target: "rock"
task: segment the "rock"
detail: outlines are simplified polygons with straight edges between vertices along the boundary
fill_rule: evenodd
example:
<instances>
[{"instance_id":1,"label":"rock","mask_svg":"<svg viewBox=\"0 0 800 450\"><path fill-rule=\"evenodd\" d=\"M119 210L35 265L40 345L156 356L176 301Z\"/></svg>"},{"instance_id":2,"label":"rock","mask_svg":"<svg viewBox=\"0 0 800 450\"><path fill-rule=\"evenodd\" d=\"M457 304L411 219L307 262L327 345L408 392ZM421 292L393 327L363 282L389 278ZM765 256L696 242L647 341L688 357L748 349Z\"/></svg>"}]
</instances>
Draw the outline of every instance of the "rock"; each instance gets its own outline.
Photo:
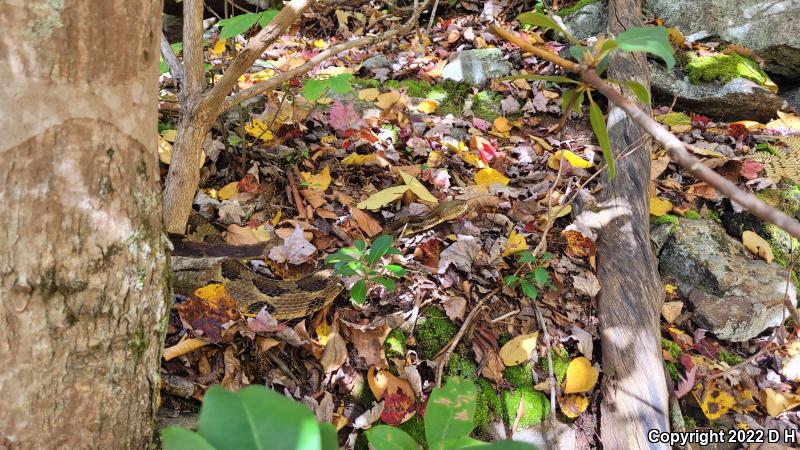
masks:
<instances>
[{"instance_id":1,"label":"rock","mask_svg":"<svg viewBox=\"0 0 800 450\"><path fill-rule=\"evenodd\" d=\"M577 39L583 39L600 34L607 34L607 18L608 10L605 2L600 1L593 3L587 5L573 13L566 16L563 20L568 29Z\"/></svg>"},{"instance_id":2,"label":"rock","mask_svg":"<svg viewBox=\"0 0 800 450\"><path fill-rule=\"evenodd\" d=\"M549 420L538 425L529 427L520 427L513 431L513 440L519 442L525 442L531 444L537 448L560 450L576 449L577 438L575 428L566 424L557 421L553 424ZM503 440L507 439L505 425L501 422L490 422L488 434L494 440Z\"/></svg>"},{"instance_id":3,"label":"rock","mask_svg":"<svg viewBox=\"0 0 800 450\"><path fill-rule=\"evenodd\" d=\"M768 328L778 326L786 313L783 303L783 295L788 292L790 303L796 304L796 290L792 283L787 284L784 269L777 265L754 259L741 243L728 236L721 226L712 221L680 219L677 230L663 248L659 257L659 268L662 276L674 277L677 281L679 292L695 308L691 319L700 326L714 333L718 338L736 342L746 341L758 335Z\"/></svg>"},{"instance_id":4,"label":"rock","mask_svg":"<svg viewBox=\"0 0 800 450\"><path fill-rule=\"evenodd\" d=\"M383 54L378 54L369 58L362 63L362 67L371 70L385 68L389 68L391 64L387 56Z\"/></svg>"},{"instance_id":5,"label":"rock","mask_svg":"<svg viewBox=\"0 0 800 450\"><path fill-rule=\"evenodd\" d=\"M646 12L663 19L666 26L677 26L690 41L709 39L723 41L742 45L756 52L766 62L765 71L784 80L800 80L800 19L800 3L796 0L778 0L766 2L762 0L646 0L644 6Z\"/></svg>"},{"instance_id":6,"label":"rock","mask_svg":"<svg viewBox=\"0 0 800 450\"><path fill-rule=\"evenodd\" d=\"M780 93L780 94L795 111L800 112L800 86L787 91Z\"/></svg>"},{"instance_id":7,"label":"rock","mask_svg":"<svg viewBox=\"0 0 800 450\"><path fill-rule=\"evenodd\" d=\"M485 48L460 51L452 56L450 62L444 67L442 75L444 79L453 80L459 82L464 82L474 86L480 86L485 84L491 79L505 76L511 73L512 68L512 64L504 59L501 49L496 48Z\"/></svg>"},{"instance_id":8,"label":"rock","mask_svg":"<svg viewBox=\"0 0 800 450\"><path fill-rule=\"evenodd\" d=\"M652 96L656 103L670 104L674 96L677 96L675 109L706 115L718 120L741 120L745 119L766 122L776 117L776 110L789 108L785 100L753 82L742 78L736 78L725 84L716 82L692 84L686 76L680 77L673 71L669 71L663 66L657 63L650 63Z\"/></svg>"}]
</instances>

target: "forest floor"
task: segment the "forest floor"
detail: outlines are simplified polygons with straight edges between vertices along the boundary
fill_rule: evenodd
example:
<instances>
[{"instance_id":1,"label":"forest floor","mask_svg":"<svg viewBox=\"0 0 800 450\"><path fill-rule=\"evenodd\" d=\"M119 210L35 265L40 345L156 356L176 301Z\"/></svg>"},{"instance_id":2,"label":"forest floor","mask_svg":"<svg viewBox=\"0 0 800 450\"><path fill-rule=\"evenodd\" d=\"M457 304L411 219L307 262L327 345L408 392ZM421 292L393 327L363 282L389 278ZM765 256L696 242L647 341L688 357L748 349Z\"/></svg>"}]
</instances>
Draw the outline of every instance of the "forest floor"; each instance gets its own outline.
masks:
<instances>
[{"instance_id":1,"label":"forest floor","mask_svg":"<svg viewBox=\"0 0 800 450\"><path fill-rule=\"evenodd\" d=\"M479 401L475 434L487 437L542 433L541 424L552 414L569 435L565 449L598 447L601 362L596 304L604 283L595 276L595 235L577 219L578 205L572 203L579 190L590 196L601 188L602 158L586 114L572 114L558 131L565 83L501 78L513 74L562 74L555 66L527 55L489 32L479 13L462 8L450 10L431 29L334 57L310 73L317 80L338 80L320 87L297 82L223 114L205 145L206 159L195 207L220 227L228 244L247 244L275 238L279 248L253 266L268 277L295 278L325 266L325 257L360 240L372 242L401 217L424 214L437 203L459 198L470 202L466 214L420 233L393 240L400 254L387 256L375 267L387 278L368 284L364 301L357 292L345 290L332 305L304 319L273 324L266 313L244 314L207 301L207 292L177 292L165 344L168 348L189 337L205 337L208 345L164 362L161 415L164 421L198 412L205 389L216 383L234 389L253 383L268 385L307 404L320 419L336 425L342 445L362 446L362 429L378 421L399 426L421 441L421 408L442 364L444 376L468 377L478 385ZM686 426L723 429L764 426L769 419L797 424L792 408L800 403L795 390L800 380L800 344L782 327L738 344L718 339L692 321L692 310L670 279L664 279L666 305L662 315L664 360L680 400ZM789 113L768 124L747 121L728 123L654 104L653 115L685 141L706 164L752 192L786 192L793 185L780 178L799 179L781 151L800 152L799 141L774 139L800 130L799 119ZM382 12L367 6L306 16L298 27L272 47L261 63L240 80L240 88L301 64L336 41L384 28L393 22L374 21ZM673 225L682 219L724 221L739 212L710 186L698 182L671 163L661 149L653 148L650 190L652 223ZM468 49L495 49L502 63L478 67L488 79L483 85L443 80L449 57ZM217 42L211 32L206 55L212 78L235 54L232 44L243 37ZM177 116L161 109L162 169L166 175ZM564 46L540 31L526 30L523 35L559 52ZM183 317L178 304L205 298L200 314ZM162 75L162 102L175 97L168 75ZM650 150L649 144L615 151L616 155ZM450 342L457 344L447 360L440 355ZM550 372L558 384L551 406ZM772 157L751 158L758 150L772 151ZM402 394L382 397L388 384ZM792 265L790 256L772 255L784 265ZM403 276L396 277L388 265L403 267ZM357 278L344 276L350 288Z\"/></svg>"}]
</instances>

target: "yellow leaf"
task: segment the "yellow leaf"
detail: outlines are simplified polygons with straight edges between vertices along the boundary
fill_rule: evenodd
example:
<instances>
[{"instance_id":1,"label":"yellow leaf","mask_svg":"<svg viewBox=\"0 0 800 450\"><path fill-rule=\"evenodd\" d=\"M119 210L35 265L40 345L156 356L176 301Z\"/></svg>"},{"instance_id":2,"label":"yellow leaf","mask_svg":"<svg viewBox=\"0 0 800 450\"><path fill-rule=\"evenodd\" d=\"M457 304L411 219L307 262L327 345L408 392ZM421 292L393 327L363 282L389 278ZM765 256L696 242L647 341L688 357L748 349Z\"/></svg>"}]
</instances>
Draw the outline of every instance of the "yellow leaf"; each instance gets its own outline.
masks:
<instances>
[{"instance_id":1,"label":"yellow leaf","mask_svg":"<svg viewBox=\"0 0 800 450\"><path fill-rule=\"evenodd\" d=\"M549 209L550 219L564 217L572 212L572 206L568 204L569 205L557 205L559 204L553 206ZM543 221L547 220L547 214L544 214L541 219Z\"/></svg>"},{"instance_id":2,"label":"yellow leaf","mask_svg":"<svg viewBox=\"0 0 800 450\"><path fill-rule=\"evenodd\" d=\"M499 116L494 120L493 125L494 130L500 133L505 133L509 132L512 128L512 126L508 119L502 116Z\"/></svg>"},{"instance_id":3,"label":"yellow leaf","mask_svg":"<svg viewBox=\"0 0 800 450\"><path fill-rule=\"evenodd\" d=\"M271 220L269 222L274 228L280 221L282 213L282 210L278 210Z\"/></svg>"},{"instance_id":4,"label":"yellow leaf","mask_svg":"<svg viewBox=\"0 0 800 450\"><path fill-rule=\"evenodd\" d=\"M502 360L504 365L508 367L515 366L527 361L532 351L536 350L538 336L539 332L518 336L507 342L499 351L499 355Z\"/></svg>"},{"instance_id":5,"label":"yellow leaf","mask_svg":"<svg viewBox=\"0 0 800 450\"><path fill-rule=\"evenodd\" d=\"M168 165L171 164L171 160L173 151L173 147L171 143L167 141L164 137L160 136L158 138L158 150L159 158L161 162Z\"/></svg>"},{"instance_id":6,"label":"yellow leaf","mask_svg":"<svg viewBox=\"0 0 800 450\"><path fill-rule=\"evenodd\" d=\"M417 106L417 111L427 114L431 114L437 110L438 104L435 100L427 99L420 102Z\"/></svg>"},{"instance_id":7,"label":"yellow leaf","mask_svg":"<svg viewBox=\"0 0 800 450\"><path fill-rule=\"evenodd\" d=\"M593 162L585 160L570 150L558 150L548 160L548 167L554 170L558 170L561 158L565 158L571 166L578 168L589 168L594 166Z\"/></svg>"},{"instance_id":8,"label":"yellow leaf","mask_svg":"<svg viewBox=\"0 0 800 450\"><path fill-rule=\"evenodd\" d=\"M318 48L324 48L326 44L324 40L322 39L318 39L313 42L313 45Z\"/></svg>"},{"instance_id":9,"label":"yellow leaf","mask_svg":"<svg viewBox=\"0 0 800 450\"><path fill-rule=\"evenodd\" d=\"M740 124L744 126L747 130L752 131L766 128L764 124L762 124L759 122L748 120L742 120L735 122L730 123L732 124Z\"/></svg>"},{"instance_id":10,"label":"yellow leaf","mask_svg":"<svg viewBox=\"0 0 800 450\"><path fill-rule=\"evenodd\" d=\"M360 155L356 153L352 153L346 157L341 160L344 165L371 165L377 163L378 159L377 155L375 154Z\"/></svg>"},{"instance_id":11,"label":"yellow leaf","mask_svg":"<svg viewBox=\"0 0 800 450\"><path fill-rule=\"evenodd\" d=\"M313 175L309 172L301 172L301 175L307 184L309 188L323 193L327 189L331 182L332 178L331 178L329 166L326 165L320 173Z\"/></svg>"},{"instance_id":12,"label":"yellow leaf","mask_svg":"<svg viewBox=\"0 0 800 450\"><path fill-rule=\"evenodd\" d=\"M326 345L328 338L329 333L330 335L330 328L326 321L323 320L320 324L315 327L318 339L321 345Z\"/></svg>"},{"instance_id":13,"label":"yellow leaf","mask_svg":"<svg viewBox=\"0 0 800 450\"><path fill-rule=\"evenodd\" d=\"M800 118L796 114L780 111L776 111L779 118L784 124L788 129L796 131L800 131Z\"/></svg>"},{"instance_id":14,"label":"yellow leaf","mask_svg":"<svg viewBox=\"0 0 800 450\"><path fill-rule=\"evenodd\" d=\"M251 74L250 75L250 81L253 83L261 82L273 77L275 74L275 69L265 69Z\"/></svg>"},{"instance_id":15,"label":"yellow leaf","mask_svg":"<svg viewBox=\"0 0 800 450\"><path fill-rule=\"evenodd\" d=\"M220 200L227 200L233 197L238 191L238 182L231 182L223 187L218 191L217 196Z\"/></svg>"},{"instance_id":16,"label":"yellow leaf","mask_svg":"<svg viewBox=\"0 0 800 450\"><path fill-rule=\"evenodd\" d=\"M426 163L428 167L438 167L443 160L443 156L441 152L436 150L431 150L428 155L428 158Z\"/></svg>"},{"instance_id":17,"label":"yellow leaf","mask_svg":"<svg viewBox=\"0 0 800 450\"><path fill-rule=\"evenodd\" d=\"M591 390L597 383L599 375L599 370L591 365L591 363L586 357L579 357L572 360L568 367L564 382L564 387L563 392L567 394L587 392Z\"/></svg>"},{"instance_id":18,"label":"yellow leaf","mask_svg":"<svg viewBox=\"0 0 800 450\"><path fill-rule=\"evenodd\" d=\"M699 401L701 409L706 417L711 420L719 419L722 415L726 414L736 403L734 397L729 393L721 389L717 385L712 385L705 392L702 399Z\"/></svg>"},{"instance_id":19,"label":"yellow leaf","mask_svg":"<svg viewBox=\"0 0 800 450\"><path fill-rule=\"evenodd\" d=\"M409 189L409 185L402 185L398 186L393 186L375 193L371 195L357 205L357 208L364 209L376 210L381 208L398 199Z\"/></svg>"},{"instance_id":20,"label":"yellow leaf","mask_svg":"<svg viewBox=\"0 0 800 450\"><path fill-rule=\"evenodd\" d=\"M174 143L176 139L177 135L177 130L173 129L167 129L161 132L161 136L167 141L171 143Z\"/></svg>"},{"instance_id":21,"label":"yellow leaf","mask_svg":"<svg viewBox=\"0 0 800 450\"><path fill-rule=\"evenodd\" d=\"M771 416L776 416L788 410L800 405L800 395L796 395L789 393L782 393L767 387L764 391L764 401L767 412Z\"/></svg>"},{"instance_id":22,"label":"yellow leaf","mask_svg":"<svg viewBox=\"0 0 800 450\"><path fill-rule=\"evenodd\" d=\"M769 245L761 236L751 231L744 231L742 235L742 241L746 248L756 255L760 257L770 264L774 259L771 247Z\"/></svg>"},{"instance_id":23,"label":"yellow leaf","mask_svg":"<svg viewBox=\"0 0 800 450\"><path fill-rule=\"evenodd\" d=\"M210 51L215 57L217 57L221 55L225 52L226 48L226 40L220 39L219 39L214 46Z\"/></svg>"},{"instance_id":24,"label":"yellow leaf","mask_svg":"<svg viewBox=\"0 0 800 450\"><path fill-rule=\"evenodd\" d=\"M391 90L391 91L380 95L377 97L376 106L382 109L386 109L390 107L396 103L400 98L400 92L395 90Z\"/></svg>"},{"instance_id":25,"label":"yellow leaf","mask_svg":"<svg viewBox=\"0 0 800 450\"><path fill-rule=\"evenodd\" d=\"M654 197L650 199L650 214L654 216L658 217L662 216L666 214L672 209L673 205L667 200L662 199Z\"/></svg>"},{"instance_id":26,"label":"yellow leaf","mask_svg":"<svg viewBox=\"0 0 800 450\"><path fill-rule=\"evenodd\" d=\"M667 294L671 294L669 295L675 294L677 289L676 286L675 286L671 284L666 284L664 285L665 293Z\"/></svg>"},{"instance_id":27,"label":"yellow leaf","mask_svg":"<svg viewBox=\"0 0 800 450\"><path fill-rule=\"evenodd\" d=\"M379 89L375 88L370 88L366 89L358 91L358 98L361 100L371 102L377 99L380 93Z\"/></svg>"},{"instance_id":28,"label":"yellow leaf","mask_svg":"<svg viewBox=\"0 0 800 450\"><path fill-rule=\"evenodd\" d=\"M200 288L199 288L194 291L194 295L199 298L203 299L211 303L218 303L220 299L226 296L226 292L224 284L217 283L213 283Z\"/></svg>"},{"instance_id":29,"label":"yellow leaf","mask_svg":"<svg viewBox=\"0 0 800 450\"><path fill-rule=\"evenodd\" d=\"M510 182L510 179L504 176L499 172L492 168L483 168L476 173L474 179L476 184L488 186L496 182L501 184L506 185Z\"/></svg>"},{"instance_id":30,"label":"yellow leaf","mask_svg":"<svg viewBox=\"0 0 800 450\"><path fill-rule=\"evenodd\" d=\"M320 139L321 144L332 144L336 142L337 140L336 136L332 134L327 134Z\"/></svg>"},{"instance_id":31,"label":"yellow leaf","mask_svg":"<svg viewBox=\"0 0 800 450\"><path fill-rule=\"evenodd\" d=\"M432 203L438 203L438 199L432 195L422 183L415 178L398 169L402 178L404 182L418 198L424 201Z\"/></svg>"},{"instance_id":32,"label":"yellow leaf","mask_svg":"<svg viewBox=\"0 0 800 450\"><path fill-rule=\"evenodd\" d=\"M508 239L505 250L501 253L503 257L526 250L529 248L527 243L525 237L520 234L514 229Z\"/></svg>"},{"instance_id":33,"label":"yellow leaf","mask_svg":"<svg viewBox=\"0 0 800 450\"><path fill-rule=\"evenodd\" d=\"M588 399L585 395L577 394L569 394L559 398L560 409L565 416L572 419L576 418L587 409L589 403Z\"/></svg>"},{"instance_id":34,"label":"yellow leaf","mask_svg":"<svg viewBox=\"0 0 800 450\"><path fill-rule=\"evenodd\" d=\"M273 141L273 134L268 128L267 124L261 119L254 118L248 123L244 125L245 130L248 134L252 136L260 139L266 142Z\"/></svg>"}]
</instances>

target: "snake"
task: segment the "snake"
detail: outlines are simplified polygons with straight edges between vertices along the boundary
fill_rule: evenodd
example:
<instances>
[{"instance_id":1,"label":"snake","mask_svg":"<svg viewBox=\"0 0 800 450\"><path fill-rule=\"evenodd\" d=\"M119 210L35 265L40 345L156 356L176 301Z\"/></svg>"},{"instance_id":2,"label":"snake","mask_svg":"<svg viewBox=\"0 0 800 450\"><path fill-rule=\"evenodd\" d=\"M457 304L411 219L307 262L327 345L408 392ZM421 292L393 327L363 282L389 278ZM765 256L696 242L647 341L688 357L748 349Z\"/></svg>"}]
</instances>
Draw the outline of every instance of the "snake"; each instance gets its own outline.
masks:
<instances>
[{"instance_id":1,"label":"snake","mask_svg":"<svg viewBox=\"0 0 800 450\"><path fill-rule=\"evenodd\" d=\"M322 269L304 277L294 280L273 279L253 271L237 257L257 257L262 255L268 244L261 244L253 246L234 246L226 244L221 234L211 223L194 210L189 218L186 234L182 240L173 242L173 255L178 256L208 256L224 256L212 278L223 281L227 292L236 303L238 309L243 312L254 314L266 307L271 316L277 320L284 321L309 316L331 304L344 289L343 283L328 269ZM395 221L386 230L397 238L407 237L429 230L443 223L460 218L469 210L469 203L464 200L451 200L440 204L422 216L405 217Z\"/></svg>"}]
</instances>

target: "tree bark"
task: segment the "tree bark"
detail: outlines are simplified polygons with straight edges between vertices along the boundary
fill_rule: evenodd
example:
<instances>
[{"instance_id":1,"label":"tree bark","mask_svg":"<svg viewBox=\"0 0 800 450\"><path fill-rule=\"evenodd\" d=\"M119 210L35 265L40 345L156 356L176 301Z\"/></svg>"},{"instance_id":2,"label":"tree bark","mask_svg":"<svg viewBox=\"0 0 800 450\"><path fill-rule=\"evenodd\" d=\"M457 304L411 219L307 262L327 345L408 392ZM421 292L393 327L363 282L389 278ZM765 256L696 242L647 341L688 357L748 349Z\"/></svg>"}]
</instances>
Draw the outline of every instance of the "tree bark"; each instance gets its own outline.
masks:
<instances>
[{"instance_id":1,"label":"tree bark","mask_svg":"<svg viewBox=\"0 0 800 450\"><path fill-rule=\"evenodd\" d=\"M152 440L152 419L157 403L160 351L169 291L165 276L166 262L163 248L158 166L156 147L158 70L161 0L107 0L102 2L7 0L0 3L0 154L0 360L4 366L0 372L0 448L27 449L54 448L148 448Z\"/></svg>"},{"instance_id":2,"label":"tree bark","mask_svg":"<svg viewBox=\"0 0 800 450\"><path fill-rule=\"evenodd\" d=\"M605 449L669 448L668 446L650 443L647 439L648 430L668 431L668 396L664 378L659 335L659 316L663 298L663 290L655 259L650 250L649 229L650 140L641 128L620 109L612 104L607 117L611 147L618 153L641 143L645 146L617 163L617 177L612 181L604 180L605 188L599 199L603 223L597 244L598 262L598 277L602 287L598 301L604 376L602 385L601 422L601 438ZM632 54L619 51L614 54L608 68L608 79L636 81L649 87L649 71L645 55L641 53ZM609 5L608 31L616 36L628 27L642 26L640 0L610 0Z\"/></svg>"}]
</instances>

